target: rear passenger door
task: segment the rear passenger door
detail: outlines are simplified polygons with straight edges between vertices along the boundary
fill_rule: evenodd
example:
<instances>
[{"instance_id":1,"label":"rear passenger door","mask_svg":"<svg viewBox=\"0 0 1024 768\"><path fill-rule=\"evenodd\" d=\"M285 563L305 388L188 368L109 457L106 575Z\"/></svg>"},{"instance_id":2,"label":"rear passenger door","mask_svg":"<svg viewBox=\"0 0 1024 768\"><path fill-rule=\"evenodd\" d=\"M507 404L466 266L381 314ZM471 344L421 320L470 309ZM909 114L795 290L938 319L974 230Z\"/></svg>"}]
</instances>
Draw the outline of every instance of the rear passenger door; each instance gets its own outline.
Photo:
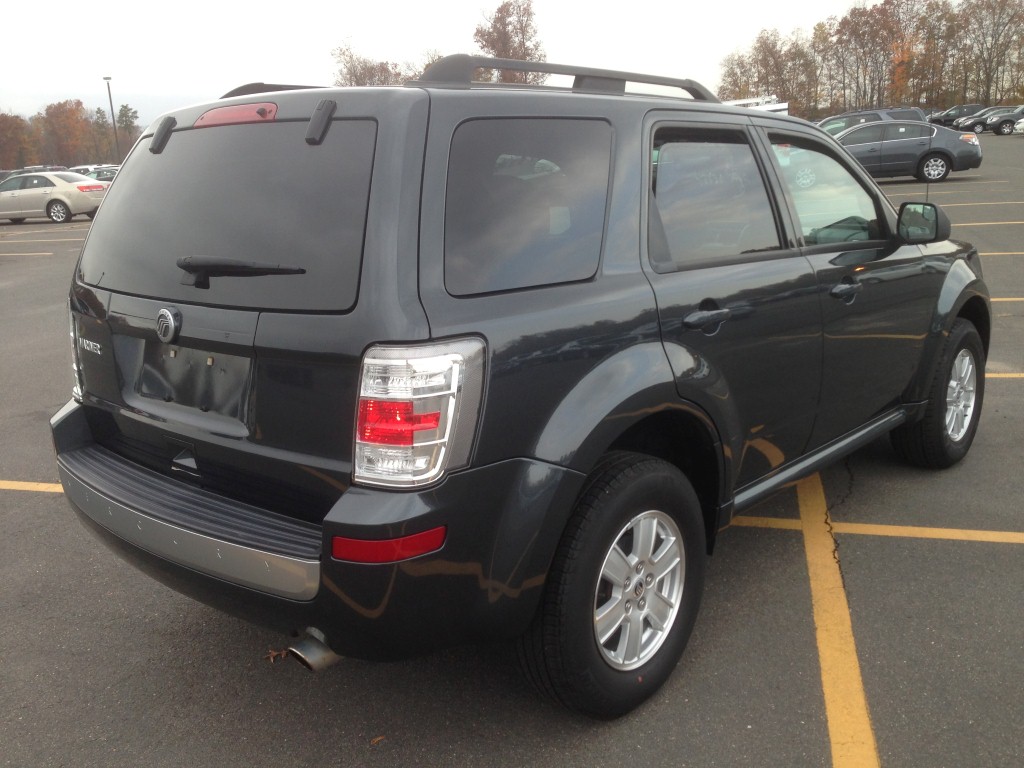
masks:
<instances>
[{"instance_id":1,"label":"rear passenger door","mask_svg":"<svg viewBox=\"0 0 1024 768\"><path fill-rule=\"evenodd\" d=\"M935 129L931 124L895 122L884 125L879 163L879 167L882 175L915 175L919 161L927 153Z\"/></svg>"},{"instance_id":2,"label":"rear passenger door","mask_svg":"<svg viewBox=\"0 0 1024 768\"><path fill-rule=\"evenodd\" d=\"M727 451L733 462L733 487L739 490L778 469L803 451L812 429L819 392L821 363L820 314L813 271L807 260L791 244L765 181L765 172L744 122L680 122L648 118L647 134L651 155L647 201L646 269L656 295L662 334L681 396L702 406L722 427L721 432L734 438Z\"/></svg>"}]
</instances>

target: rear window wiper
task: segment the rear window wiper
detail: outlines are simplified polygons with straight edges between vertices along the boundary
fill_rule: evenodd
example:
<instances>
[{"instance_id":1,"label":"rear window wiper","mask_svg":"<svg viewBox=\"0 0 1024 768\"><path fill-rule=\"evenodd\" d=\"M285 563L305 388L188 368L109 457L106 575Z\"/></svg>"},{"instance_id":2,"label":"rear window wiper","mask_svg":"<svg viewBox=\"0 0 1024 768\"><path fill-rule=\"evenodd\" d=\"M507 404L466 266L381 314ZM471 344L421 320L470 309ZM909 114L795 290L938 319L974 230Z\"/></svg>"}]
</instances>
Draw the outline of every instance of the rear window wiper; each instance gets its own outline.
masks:
<instances>
[{"instance_id":1,"label":"rear window wiper","mask_svg":"<svg viewBox=\"0 0 1024 768\"><path fill-rule=\"evenodd\" d=\"M176 260L176 265L185 272L181 280L181 284L205 289L209 287L209 278L214 277L239 277L279 275L306 274L306 269L293 266L268 264L257 262L249 262L217 257L196 255L181 257Z\"/></svg>"}]
</instances>

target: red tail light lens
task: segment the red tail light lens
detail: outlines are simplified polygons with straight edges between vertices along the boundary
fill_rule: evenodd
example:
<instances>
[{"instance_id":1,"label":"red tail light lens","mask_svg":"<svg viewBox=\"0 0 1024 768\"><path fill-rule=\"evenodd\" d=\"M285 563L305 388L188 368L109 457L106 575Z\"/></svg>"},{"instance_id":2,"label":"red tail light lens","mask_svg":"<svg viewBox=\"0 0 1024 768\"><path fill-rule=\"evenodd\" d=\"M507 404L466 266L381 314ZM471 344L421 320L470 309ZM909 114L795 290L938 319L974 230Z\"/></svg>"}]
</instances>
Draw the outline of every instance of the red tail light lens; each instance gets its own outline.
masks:
<instances>
[{"instance_id":1,"label":"red tail light lens","mask_svg":"<svg viewBox=\"0 0 1024 768\"><path fill-rule=\"evenodd\" d=\"M364 398L360 400L358 420L358 438L361 442L400 446L413 446L415 432L426 430L436 430L440 422L441 412L414 414L414 401L390 401Z\"/></svg>"},{"instance_id":2,"label":"red tail light lens","mask_svg":"<svg viewBox=\"0 0 1024 768\"><path fill-rule=\"evenodd\" d=\"M81 192L92 192L101 191L106 187L102 184L84 184L80 185L77 185L77 189Z\"/></svg>"},{"instance_id":3,"label":"red tail light lens","mask_svg":"<svg viewBox=\"0 0 1024 768\"><path fill-rule=\"evenodd\" d=\"M222 125L229 125L275 121L277 113L277 105L272 102L262 102L249 104L218 107L207 111L196 120L193 127L200 128Z\"/></svg>"}]
</instances>

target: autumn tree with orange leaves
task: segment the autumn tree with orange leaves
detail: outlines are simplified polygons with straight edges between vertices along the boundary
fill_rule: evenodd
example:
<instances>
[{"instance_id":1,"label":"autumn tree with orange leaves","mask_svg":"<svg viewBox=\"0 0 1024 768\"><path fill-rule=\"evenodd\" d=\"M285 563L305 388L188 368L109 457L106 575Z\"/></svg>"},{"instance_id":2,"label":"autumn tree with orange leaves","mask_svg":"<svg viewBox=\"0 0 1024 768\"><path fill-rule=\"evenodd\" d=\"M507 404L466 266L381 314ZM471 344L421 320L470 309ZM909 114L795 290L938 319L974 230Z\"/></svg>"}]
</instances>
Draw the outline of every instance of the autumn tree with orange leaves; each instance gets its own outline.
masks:
<instances>
[{"instance_id":1,"label":"autumn tree with orange leaves","mask_svg":"<svg viewBox=\"0 0 1024 768\"><path fill-rule=\"evenodd\" d=\"M853 6L842 18L832 17L817 24L810 39L798 32L784 38L777 30L762 31L748 50L732 53L723 61L719 98L733 99L772 95L790 103L790 113L813 119L850 109L902 105L942 108L958 103L975 102L986 104L1017 103L1024 100L1024 0L885 0L872 6Z\"/></svg>"}]
</instances>

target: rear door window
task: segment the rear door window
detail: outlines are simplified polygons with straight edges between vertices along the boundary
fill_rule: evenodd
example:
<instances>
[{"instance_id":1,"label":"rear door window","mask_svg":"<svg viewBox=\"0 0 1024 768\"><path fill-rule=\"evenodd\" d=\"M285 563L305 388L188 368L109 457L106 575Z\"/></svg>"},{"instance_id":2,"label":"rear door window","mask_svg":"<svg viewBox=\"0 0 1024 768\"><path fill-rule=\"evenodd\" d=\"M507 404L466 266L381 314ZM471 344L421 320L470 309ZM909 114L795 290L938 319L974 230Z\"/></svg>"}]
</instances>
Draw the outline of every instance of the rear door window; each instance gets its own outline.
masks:
<instances>
[{"instance_id":1,"label":"rear door window","mask_svg":"<svg viewBox=\"0 0 1024 768\"><path fill-rule=\"evenodd\" d=\"M884 140L889 141L907 139L929 138L933 135L934 129L928 124L923 123L918 125L897 124L885 126Z\"/></svg>"},{"instance_id":2,"label":"rear door window","mask_svg":"<svg viewBox=\"0 0 1024 768\"><path fill-rule=\"evenodd\" d=\"M452 138L445 206L444 280L447 292L458 297L590 279L596 273L600 259L609 182L612 136L611 125L601 120L516 118L468 120L457 128Z\"/></svg>"},{"instance_id":3,"label":"rear door window","mask_svg":"<svg viewBox=\"0 0 1024 768\"><path fill-rule=\"evenodd\" d=\"M100 288L147 297L232 307L284 311L344 311L353 307L357 296L376 136L376 122L365 120L335 120L319 147L305 143L308 121L231 125L176 131L159 154L149 153L150 138L143 139L110 188L93 226L80 263L80 281ZM175 264L180 257L206 257L297 268L303 273L256 276L212 276L207 287L182 284L187 274Z\"/></svg>"},{"instance_id":4,"label":"rear door window","mask_svg":"<svg viewBox=\"0 0 1024 768\"><path fill-rule=\"evenodd\" d=\"M657 130L654 143L648 249L652 265L658 272L669 272L702 264L747 258L752 254L779 250L781 246L774 215L759 167L743 130L692 127L681 128L674 127Z\"/></svg>"}]
</instances>

